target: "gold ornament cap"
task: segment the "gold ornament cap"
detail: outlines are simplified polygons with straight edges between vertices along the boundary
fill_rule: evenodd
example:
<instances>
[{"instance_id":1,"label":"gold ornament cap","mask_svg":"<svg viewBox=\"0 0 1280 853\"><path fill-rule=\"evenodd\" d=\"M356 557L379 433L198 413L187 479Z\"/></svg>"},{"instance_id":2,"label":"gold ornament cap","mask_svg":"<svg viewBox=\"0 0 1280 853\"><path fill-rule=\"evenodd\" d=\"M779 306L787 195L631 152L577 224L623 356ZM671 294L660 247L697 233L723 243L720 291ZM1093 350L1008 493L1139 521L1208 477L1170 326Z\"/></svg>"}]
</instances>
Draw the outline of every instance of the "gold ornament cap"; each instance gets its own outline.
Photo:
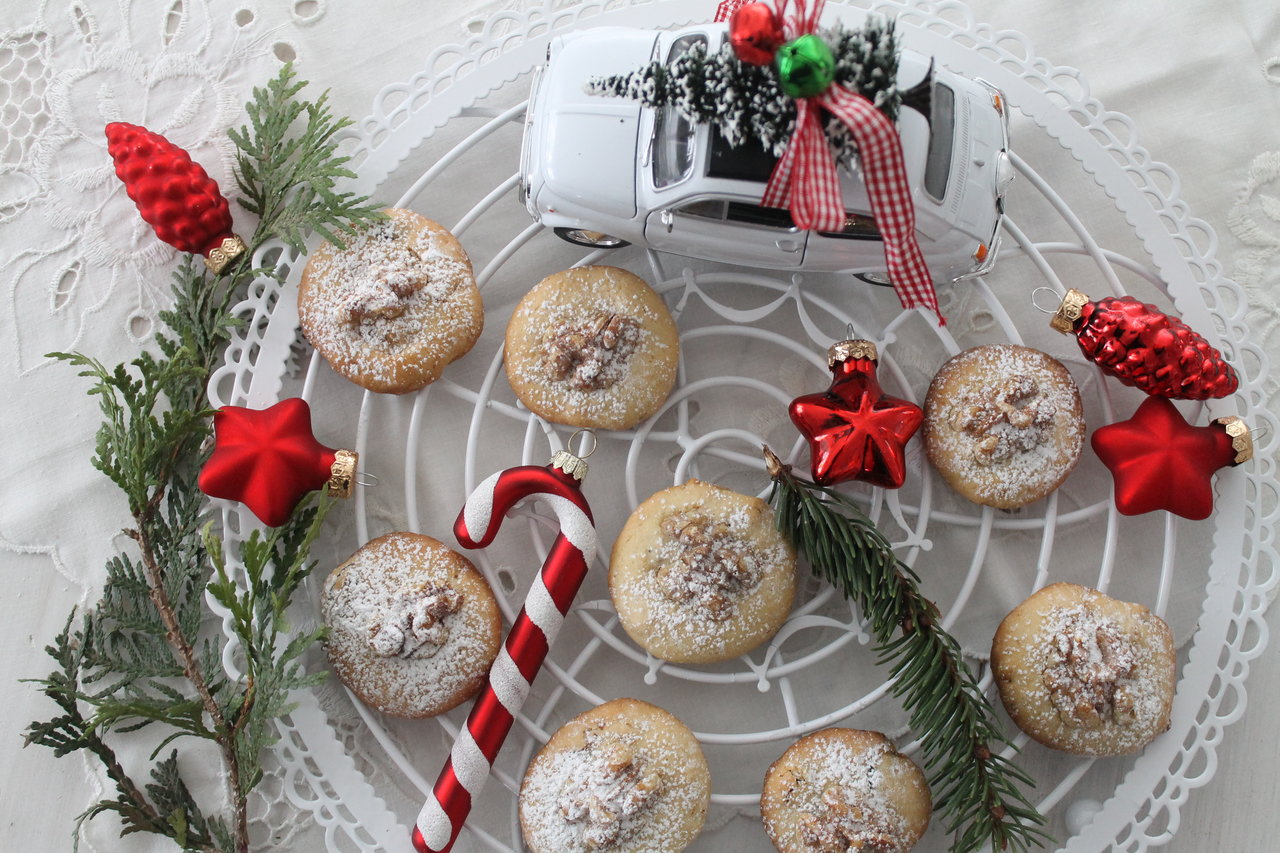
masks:
<instances>
[{"instance_id":1,"label":"gold ornament cap","mask_svg":"<svg viewBox=\"0 0 1280 853\"><path fill-rule=\"evenodd\" d=\"M1076 322L1081 319L1083 307L1090 301L1087 295L1075 289L1068 289L1050 321L1050 327L1064 334L1073 334Z\"/></svg>"},{"instance_id":2,"label":"gold ornament cap","mask_svg":"<svg viewBox=\"0 0 1280 853\"><path fill-rule=\"evenodd\" d=\"M211 250L204 260L209 270L216 275L221 274L229 263L247 250L247 246L240 237L233 234L223 239L219 245Z\"/></svg>"},{"instance_id":3,"label":"gold ornament cap","mask_svg":"<svg viewBox=\"0 0 1280 853\"><path fill-rule=\"evenodd\" d=\"M351 496L355 480L358 461L358 454L352 450L340 449L335 451L335 459L331 466L331 474L326 491L329 496L346 499Z\"/></svg>"},{"instance_id":4,"label":"gold ornament cap","mask_svg":"<svg viewBox=\"0 0 1280 853\"><path fill-rule=\"evenodd\" d=\"M1222 426L1224 430L1232 440L1232 446L1236 453L1232 465L1239 465L1253 458L1254 453L1253 442L1250 429L1238 416L1227 416L1213 420L1213 424Z\"/></svg>"},{"instance_id":5,"label":"gold ornament cap","mask_svg":"<svg viewBox=\"0 0 1280 853\"><path fill-rule=\"evenodd\" d=\"M589 429L580 429L570 437L567 447L573 447L575 440L579 441L577 453L567 449L558 451L553 456L550 463L552 468L559 470L572 477L577 481L582 481L587 474L588 466L584 460L595 452L596 446L595 433Z\"/></svg>"},{"instance_id":6,"label":"gold ornament cap","mask_svg":"<svg viewBox=\"0 0 1280 853\"><path fill-rule=\"evenodd\" d=\"M830 346L827 353L828 368L833 368L840 363L854 359L867 359L873 361L878 361L878 351L876 345L871 341L859 339L850 339L837 342Z\"/></svg>"},{"instance_id":7,"label":"gold ornament cap","mask_svg":"<svg viewBox=\"0 0 1280 853\"><path fill-rule=\"evenodd\" d=\"M555 453L551 461L551 466L571 476L578 481L583 480L588 470L588 465L583 459L565 450L561 450Z\"/></svg>"}]
</instances>

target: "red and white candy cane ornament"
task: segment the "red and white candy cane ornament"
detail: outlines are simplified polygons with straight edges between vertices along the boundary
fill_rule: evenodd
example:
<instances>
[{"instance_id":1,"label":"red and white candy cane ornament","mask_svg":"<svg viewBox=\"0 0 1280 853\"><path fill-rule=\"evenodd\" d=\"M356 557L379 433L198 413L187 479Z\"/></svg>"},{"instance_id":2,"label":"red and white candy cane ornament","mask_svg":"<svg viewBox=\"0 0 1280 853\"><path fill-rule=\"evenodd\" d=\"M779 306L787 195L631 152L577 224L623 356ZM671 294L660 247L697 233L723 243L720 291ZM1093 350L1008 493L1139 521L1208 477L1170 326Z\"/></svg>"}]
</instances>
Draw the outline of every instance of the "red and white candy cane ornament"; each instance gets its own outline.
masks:
<instances>
[{"instance_id":1,"label":"red and white candy cane ornament","mask_svg":"<svg viewBox=\"0 0 1280 853\"><path fill-rule=\"evenodd\" d=\"M561 528L490 671L488 679L457 738L446 763L418 817L411 839L418 853L444 853L451 850L475 800L487 780L492 765L567 614L596 551L596 534L590 509L579 487L588 466L577 456L564 450L555 454L549 466L520 466L497 473L479 485L469 497L453 528L463 548L483 548L492 542L506 513L519 501L535 496L550 505Z\"/></svg>"}]
</instances>

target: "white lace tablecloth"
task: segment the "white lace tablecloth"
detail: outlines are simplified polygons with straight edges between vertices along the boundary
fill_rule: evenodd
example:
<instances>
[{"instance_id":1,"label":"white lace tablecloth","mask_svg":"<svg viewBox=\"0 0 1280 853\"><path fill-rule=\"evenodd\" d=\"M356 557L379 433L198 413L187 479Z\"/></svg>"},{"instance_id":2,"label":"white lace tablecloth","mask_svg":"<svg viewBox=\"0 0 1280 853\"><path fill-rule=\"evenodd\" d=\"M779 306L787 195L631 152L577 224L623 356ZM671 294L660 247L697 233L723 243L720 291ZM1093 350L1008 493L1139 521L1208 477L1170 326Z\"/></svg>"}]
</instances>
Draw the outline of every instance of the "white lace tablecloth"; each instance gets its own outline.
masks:
<instances>
[{"instance_id":1,"label":"white lace tablecloth","mask_svg":"<svg viewBox=\"0 0 1280 853\"><path fill-rule=\"evenodd\" d=\"M67 850L75 817L104 791L104 779L79 757L57 760L44 748L21 749L20 733L29 721L51 714L51 705L21 678L44 676L51 664L42 652L72 608L92 603L125 516L114 489L89 466L98 411L75 372L46 358L51 350L79 350L114 364L148 343L158 310L166 304L171 251L141 222L108 166L101 126L116 119L143 124L189 150L224 187L232 187L226 127L239 123L251 87L271 77L284 59L293 59L301 77L330 90L337 111L359 119L383 84L410 79L436 44L463 42L484 15L544 0L415 0L243 0L47 0L0 4L0 272L7 298L0 310L0 464L5 488L0 500L0 633L9 647L0 660L0 812L7 828L3 848L38 853ZM1251 330L1280 365L1275 293L1280 292L1280 9L1273 0L1187 0L1178 4L971 0L976 18L1027 34L1041 55L1080 69L1103 105L1133 118L1145 147L1179 175L1181 199L1218 232L1217 258L1249 295ZM1255 662L1247 684L1249 713L1229 731L1210 784L1192 797L1170 851L1270 850L1280 835L1280 739L1271 706L1280 699L1280 662L1270 649ZM272 849L321 849L309 819L264 799L255 811L271 823ZM150 839L119 840L109 816L93 820L81 843L86 851L170 849Z\"/></svg>"}]
</instances>

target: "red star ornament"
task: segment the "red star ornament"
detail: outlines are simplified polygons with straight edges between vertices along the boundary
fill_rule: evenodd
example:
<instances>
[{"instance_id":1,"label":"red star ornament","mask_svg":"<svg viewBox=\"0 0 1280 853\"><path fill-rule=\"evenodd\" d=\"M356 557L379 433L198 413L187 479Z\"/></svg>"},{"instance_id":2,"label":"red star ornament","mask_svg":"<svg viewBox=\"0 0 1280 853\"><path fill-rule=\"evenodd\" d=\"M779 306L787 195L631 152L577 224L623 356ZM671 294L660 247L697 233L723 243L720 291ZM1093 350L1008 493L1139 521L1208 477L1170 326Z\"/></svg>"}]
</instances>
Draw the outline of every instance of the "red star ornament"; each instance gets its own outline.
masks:
<instances>
[{"instance_id":1,"label":"red star ornament","mask_svg":"<svg viewBox=\"0 0 1280 853\"><path fill-rule=\"evenodd\" d=\"M1090 439L1095 453L1113 474L1115 505L1122 514L1135 515L1162 509L1192 520L1206 519L1213 510L1212 476L1220 468L1241 463L1252 457L1252 444L1248 429L1237 417L1222 418L1203 428L1189 424L1175 406L1165 397L1148 397L1130 419L1097 429Z\"/></svg>"},{"instance_id":2,"label":"red star ornament","mask_svg":"<svg viewBox=\"0 0 1280 853\"><path fill-rule=\"evenodd\" d=\"M816 484L830 485L851 480L859 480L887 488L901 488L906 477L905 446L923 421L923 411L911 402L886 395L879 384L876 374L877 352L873 342L849 339L833 345L828 352L828 363L834 377L828 391L795 398L789 408L791 420L809 443L811 456L811 475Z\"/></svg>"},{"instance_id":3,"label":"red star ornament","mask_svg":"<svg viewBox=\"0 0 1280 853\"><path fill-rule=\"evenodd\" d=\"M346 450L334 450L319 443L312 434L310 406L301 398L289 398L263 410L232 406L221 407L214 415L215 448L203 467L198 480L199 488L209 496L243 502L265 525L277 527L285 523L294 508L304 495L327 485L330 493L342 497L350 495L357 454Z\"/></svg>"}]
</instances>

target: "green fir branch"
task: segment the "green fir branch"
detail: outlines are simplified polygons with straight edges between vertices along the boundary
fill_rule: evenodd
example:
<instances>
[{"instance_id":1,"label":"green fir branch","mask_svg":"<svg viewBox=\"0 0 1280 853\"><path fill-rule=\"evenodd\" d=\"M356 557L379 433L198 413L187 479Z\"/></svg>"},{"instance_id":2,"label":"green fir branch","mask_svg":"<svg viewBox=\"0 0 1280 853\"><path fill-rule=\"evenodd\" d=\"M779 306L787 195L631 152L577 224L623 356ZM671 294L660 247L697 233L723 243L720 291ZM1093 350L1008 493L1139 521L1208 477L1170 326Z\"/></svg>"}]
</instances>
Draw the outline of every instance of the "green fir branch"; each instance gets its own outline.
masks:
<instances>
[{"instance_id":1,"label":"green fir branch","mask_svg":"<svg viewBox=\"0 0 1280 853\"><path fill-rule=\"evenodd\" d=\"M923 766L934 794L935 806L953 839L953 853L972 853L989 844L993 850L1024 851L1052 840L1042 828L1046 822L1022 791L1035 781L997 750L1013 746L996 724L994 710L966 662L958 642L944 629L938 608L922 594L916 573L896 556L890 542L852 500L834 490L799 479L766 447L766 465L775 484L769 500L775 508L777 527L809 561L812 571L856 604L870 624L879 664L889 666L891 690L907 710L911 729L918 734Z\"/></svg>"},{"instance_id":2,"label":"green fir branch","mask_svg":"<svg viewBox=\"0 0 1280 853\"><path fill-rule=\"evenodd\" d=\"M303 502L283 527L249 537L231 561L213 532L208 503L196 485L213 427L204 392L238 320L230 312L256 277L278 273L253 267L253 256L268 240L280 240L301 251L305 232L352 233L379 215L364 197L335 190L338 180L351 177L334 137L348 122L333 117L323 95L312 103L299 98L303 85L288 66L246 106L251 125L231 134L239 150L237 180L246 208L261 216L247 249L220 278L210 274L199 259L187 255L172 274L173 306L160 314L154 350L114 367L82 354L54 353L88 379L102 415L91 463L123 491L132 522L124 532L131 545L108 560L102 597L93 608L72 617L47 651L57 668L36 684L58 708L56 716L28 725L25 742L51 748L57 757L86 750L102 763L115 789L78 818L75 835L86 820L110 811L120 818L123 833L148 832L170 837L182 850L245 853L248 849L247 796L262 777L261 752L277 739L275 720L290 710L290 692L316 684L323 676L307 672L301 659L320 631L291 632L286 616L291 599L313 567L307 556L330 504L325 498ZM215 743L224 764L230 813L204 813L182 776L179 750L163 751L191 737ZM120 763L108 739L152 726L159 736L143 786ZM212 620L206 596L230 611L230 639L206 627ZM224 644L233 642L243 675L230 678L222 662Z\"/></svg>"}]
</instances>

